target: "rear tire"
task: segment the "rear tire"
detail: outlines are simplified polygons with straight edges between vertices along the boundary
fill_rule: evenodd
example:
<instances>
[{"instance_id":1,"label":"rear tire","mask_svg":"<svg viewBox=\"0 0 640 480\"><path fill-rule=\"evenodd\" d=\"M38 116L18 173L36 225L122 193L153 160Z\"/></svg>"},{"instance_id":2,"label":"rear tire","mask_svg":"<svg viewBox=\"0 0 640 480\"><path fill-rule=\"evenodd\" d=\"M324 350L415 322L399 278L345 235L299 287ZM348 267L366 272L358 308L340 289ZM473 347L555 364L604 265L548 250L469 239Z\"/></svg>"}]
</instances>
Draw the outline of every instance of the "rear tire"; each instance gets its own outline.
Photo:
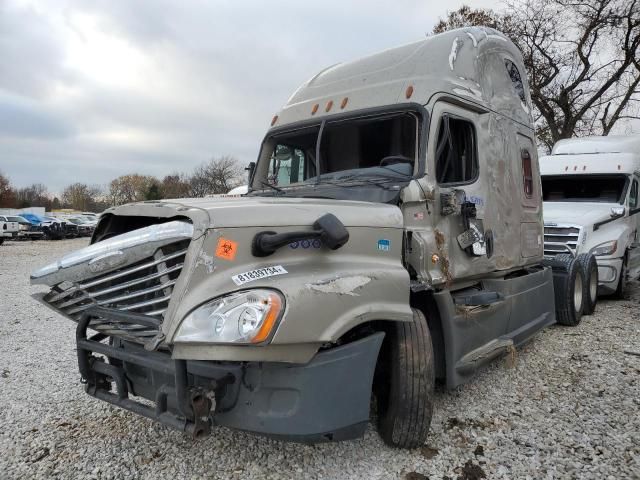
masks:
<instances>
[{"instance_id":1,"label":"rear tire","mask_svg":"<svg viewBox=\"0 0 640 480\"><path fill-rule=\"evenodd\" d=\"M616 290L613 295L614 298L619 299L625 299L625 293L627 285L627 262L628 256L625 252L622 263L618 284Z\"/></svg>"},{"instance_id":2,"label":"rear tire","mask_svg":"<svg viewBox=\"0 0 640 480\"><path fill-rule=\"evenodd\" d=\"M582 316L584 307L585 275L580 263L571 254L561 254L554 257L550 262L553 270L562 270L562 274L554 272L554 284L556 307L556 319L557 323L567 326L576 326L580 323Z\"/></svg>"},{"instance_id":3,"label":"rear tire","mask_svg":"<svg viewBox=\"0 0 640 480\"><path fill-rule=\"evenodd\" d=\"M590 315L594 313L597 304L598 288L598 267L595 257L591 254L585 253L577 256L576 261L579 263L583 270L585 278L584 287L584 302L583 315Z\"/></svg>"},{"instance_id":4,"label":"rear tire","mask_svg":"<svg viewBox=\"0 0 640 480\"><path fill-rule=\"evenodd\" d=\"M413 322L392 322L391 327L386 336L378 363L374 390L378 407L378 430L383 440L389 445L401 448L415 448L424 444L428 434L432 416L435 378L433 350L428 324L422 312L414 309Z\"/></svg>"}]
</instances>

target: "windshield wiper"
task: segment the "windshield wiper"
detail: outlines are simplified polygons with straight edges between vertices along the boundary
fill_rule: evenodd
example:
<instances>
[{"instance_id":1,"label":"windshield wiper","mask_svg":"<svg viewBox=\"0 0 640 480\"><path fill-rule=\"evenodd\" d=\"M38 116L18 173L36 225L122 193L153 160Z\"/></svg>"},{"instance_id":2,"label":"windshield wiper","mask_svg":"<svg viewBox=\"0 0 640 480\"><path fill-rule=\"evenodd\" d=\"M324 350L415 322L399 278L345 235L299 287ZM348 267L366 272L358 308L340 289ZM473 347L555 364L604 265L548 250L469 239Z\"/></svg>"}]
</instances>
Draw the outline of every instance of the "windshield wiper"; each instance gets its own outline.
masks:
<instances>
[{"instance_id":1,"label":"windshield wiper","mask_svg":"<svg viewBox=\"0 0 640 480\"><path fill-rule=\"evenodd\" d=\"M278 192L279 193L284 193L284 190L281 188L271 184L262 180L260 180L260 183L264 186L268 187Z\"/></svg>"}]
</instances>

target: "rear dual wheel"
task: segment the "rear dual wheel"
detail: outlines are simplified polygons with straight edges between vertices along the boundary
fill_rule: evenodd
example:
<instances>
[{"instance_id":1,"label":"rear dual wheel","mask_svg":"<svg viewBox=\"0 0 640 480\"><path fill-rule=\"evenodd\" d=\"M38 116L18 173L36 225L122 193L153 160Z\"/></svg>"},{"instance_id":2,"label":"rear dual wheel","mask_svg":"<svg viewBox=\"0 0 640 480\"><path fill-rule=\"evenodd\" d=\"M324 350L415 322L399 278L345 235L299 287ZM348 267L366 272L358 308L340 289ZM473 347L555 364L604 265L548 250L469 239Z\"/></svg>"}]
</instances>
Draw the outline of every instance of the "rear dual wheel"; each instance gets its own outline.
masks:
<instances>
[{"instance_id":1,"label":"rear dual wheel","mask_svg":"<svg viewBox=\"0 0 640 480\"><path fill-rule=\"evenodd\" d=\"M414 309L413 322L391 322L383 344L377 366L374 387L378 412L378 429L383 441L392 446L402 448L415 448L423 445L427 438L432 416L435 378L433 350L430 333L425 316L418 310Z\"/></svg>"}]
</instances>

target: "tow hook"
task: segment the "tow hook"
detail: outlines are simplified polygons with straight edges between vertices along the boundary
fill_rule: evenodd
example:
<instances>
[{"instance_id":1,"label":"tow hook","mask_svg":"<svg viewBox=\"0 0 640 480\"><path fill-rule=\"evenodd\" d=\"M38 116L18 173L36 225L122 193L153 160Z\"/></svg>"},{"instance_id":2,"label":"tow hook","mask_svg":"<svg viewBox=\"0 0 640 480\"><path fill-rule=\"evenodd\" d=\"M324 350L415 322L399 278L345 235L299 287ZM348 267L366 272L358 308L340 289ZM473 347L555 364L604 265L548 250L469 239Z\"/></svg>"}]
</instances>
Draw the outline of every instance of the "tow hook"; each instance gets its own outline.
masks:
<instances>
[{"instance_id":1,"label":"tow hook","mask_svg":"<svg viewBox=\"0 0 640 480\"><path fill-rule=\"evenodd\" d=\"M190 401L193 413L193 423L187 427L188 432L195 439L203 438L209 435L211 430L211 424L209 418L210 413L215 407L215 393L211 392L206 392L200 388L192 388L190 394Z\"/></svg>"}]
</instances>

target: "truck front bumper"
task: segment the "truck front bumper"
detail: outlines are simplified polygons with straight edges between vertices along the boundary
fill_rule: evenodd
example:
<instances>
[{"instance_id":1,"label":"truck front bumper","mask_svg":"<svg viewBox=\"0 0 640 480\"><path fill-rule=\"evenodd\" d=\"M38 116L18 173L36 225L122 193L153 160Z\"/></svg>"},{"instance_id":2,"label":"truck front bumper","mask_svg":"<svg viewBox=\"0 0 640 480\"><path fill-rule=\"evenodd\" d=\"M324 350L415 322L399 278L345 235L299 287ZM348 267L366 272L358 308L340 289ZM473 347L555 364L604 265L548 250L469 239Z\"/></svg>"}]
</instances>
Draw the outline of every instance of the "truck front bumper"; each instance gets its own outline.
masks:
<instances>
[{"instance_id":1,"label":"truck front bumper","mask_svg":"<svg viewBox=\"0 0 640 480\"><path fill-rule=\"evenodd\" d=\"M606 295L614 293L618 287L619 277L622 267L622 258L603 259L596 257L598 268L598 293Z\"/></svg>"},{"instance_id":2,"label":"truck front bumper","mask_svg":"<svg viewBox=\"0 0 640 480\"><path fill-rule=\"evenodd\" d=\"M87 337L92 315L86 313L78 324L76 334L79 369L88 394L196 437L206 436L215 424L288 440L313 443L357 438L363 434L368 423L372 381L378 354L385 333L376 333L344 345L321 351L306 365L295 365L260 362L230 362L196 361L172 359L168 351L148 351L140 345L102 334ZM141 323L141 315L135 315L132 325ZM141 397L151 401L153 406L132 397ZM126 323L126 316L118 316L117 322Z\"/></svg>"}]
</instances>

